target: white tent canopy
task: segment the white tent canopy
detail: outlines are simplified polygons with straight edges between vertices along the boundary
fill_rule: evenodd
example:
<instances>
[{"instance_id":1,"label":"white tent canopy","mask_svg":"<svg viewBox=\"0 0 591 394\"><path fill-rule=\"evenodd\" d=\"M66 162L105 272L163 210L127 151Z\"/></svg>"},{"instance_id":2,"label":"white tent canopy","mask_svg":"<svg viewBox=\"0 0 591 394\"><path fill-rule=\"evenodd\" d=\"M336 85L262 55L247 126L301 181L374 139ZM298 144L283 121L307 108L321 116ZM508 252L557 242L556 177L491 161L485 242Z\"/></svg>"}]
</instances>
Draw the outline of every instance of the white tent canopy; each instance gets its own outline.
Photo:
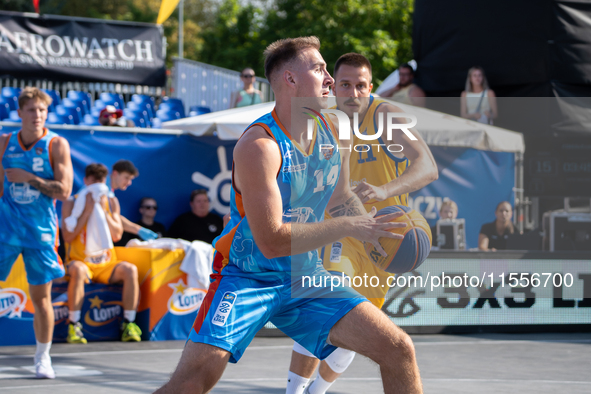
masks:
<instances>
[{"instance_id":1,"label":"white tent canopy","mask_svg":"<svg viewBox=\"0 0 591 394\"><path fill-rule=\"evenodd\" d=\"M472 148L482 150L508 152L525 152L523 135L519 133L427 109L393 102L397 106L401 108L403 112L417 116L416 128L429 146L447 146ZM232 109L166 122L161 126L165 129L180 129L188 132L196 136L213 135L215 131L220 139L227 140L238 139L247 126L263 115L272 111L275 105L274 101L246 107Z\"/></svg>"}]
</instances>

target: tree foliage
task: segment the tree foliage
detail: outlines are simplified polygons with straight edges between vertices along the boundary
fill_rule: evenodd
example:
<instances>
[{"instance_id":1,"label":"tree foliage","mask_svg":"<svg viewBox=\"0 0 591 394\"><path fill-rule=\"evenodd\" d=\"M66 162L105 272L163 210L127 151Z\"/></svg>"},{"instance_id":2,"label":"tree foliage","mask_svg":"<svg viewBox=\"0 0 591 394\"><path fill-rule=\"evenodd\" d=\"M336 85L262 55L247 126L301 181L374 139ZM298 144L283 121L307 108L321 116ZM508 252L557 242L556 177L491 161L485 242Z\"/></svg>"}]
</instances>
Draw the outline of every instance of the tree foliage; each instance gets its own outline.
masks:
<instances>
[{"instance_id":1,"label":"tree foliage","mask_svg":"<svg viewBox=\"0 0 591 394\"><path fill-rule=\"evenodd\" d=\"M262 52L267 45L280 38L312 35L318 36L322 44L321 51L331 71L339 56L348 52L357 52L366 56L372 63L374 79L378 84L401 64L412 59L411 39L413 0L276 0L266 11L249 5L240 7L236 0L225 0L218 12L213 26L203 31L203 48L199 55L199 60L225 67L236 69L251 65L260 76L263 71Z\"/></svg>"}]
</instances>

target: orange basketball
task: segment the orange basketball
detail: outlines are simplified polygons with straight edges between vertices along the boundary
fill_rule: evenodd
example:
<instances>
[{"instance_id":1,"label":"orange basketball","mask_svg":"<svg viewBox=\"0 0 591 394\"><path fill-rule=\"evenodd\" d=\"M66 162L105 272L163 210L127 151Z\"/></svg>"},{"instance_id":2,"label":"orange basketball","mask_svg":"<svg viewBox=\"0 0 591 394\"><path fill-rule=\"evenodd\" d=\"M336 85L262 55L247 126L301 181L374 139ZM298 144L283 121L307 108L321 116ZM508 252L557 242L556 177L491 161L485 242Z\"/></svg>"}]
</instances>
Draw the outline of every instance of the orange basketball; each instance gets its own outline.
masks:
<instances>
[{"instance_id":1,"label":"orange basketball","mask_svg":"<svg viewBox=\"0 0 591 394\"><path fill-rule=\"evenodd\" d=\"M424 217L416 211L408 207L400 205L396 205L384 208L377 212L376 217L401 211L405 214L393 220L393 222L403 222L408 225L403 228L395 228L390 230L391 232L404 235L404 239L379 238L380 244L387 254L384 258L375 248L373 244L366 242L364 244L366 253L371 261L379 268L387 272L394 273L403 273L408 272L419 267L430 253L432 238L430 227Z\"/></svg>"}]
</instances>

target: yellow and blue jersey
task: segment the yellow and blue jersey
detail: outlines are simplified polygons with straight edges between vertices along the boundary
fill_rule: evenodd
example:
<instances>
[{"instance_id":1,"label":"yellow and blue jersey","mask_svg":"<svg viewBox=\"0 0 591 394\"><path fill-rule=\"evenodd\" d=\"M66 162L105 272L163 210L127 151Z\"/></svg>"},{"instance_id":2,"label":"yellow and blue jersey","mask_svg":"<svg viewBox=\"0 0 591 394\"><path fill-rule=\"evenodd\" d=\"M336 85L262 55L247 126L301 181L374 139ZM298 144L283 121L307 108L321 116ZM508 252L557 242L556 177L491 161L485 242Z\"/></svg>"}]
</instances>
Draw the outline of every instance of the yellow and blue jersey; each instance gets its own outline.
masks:
<instances>
[{"instance_id":1,"label":"yellow and blue jersey","mask_svg":"<svg viewBox=\"0 0 591 394\"><path fill-rule=\"evenodd\" d=\"M341 164L340 156L336 149L337 143L331 123L321 115L308 150L304 151L300 145L291 138L274 111L260 118L248 127L246 133L252 126L261 126L276 141L282 156L282 162L277 175L277 182L281 195L284 222L312 223L324 220L324 211L338 181ZM223 275L250 276L255 273L260 280L266 278L270 280L283 279L291 273L308 272L316 268L319 261L317 250L298 255L267 259L259 249L254 240L242 203L242 195L233 187L231 194L231 220L222 233L213 243L217 252L214 261L214 271Z\"/></svg>"},{"instance_id":2,"label":"yellow and blue jersey","mask_svg":"<svg viewBox=\"0 0 591 394\"><path fill-rule=\"evenodd\" d=\"M57 246L58 219L54 199L42 193L28 183L17 183L9 182L5 175L4 182L4 191L0 201L0 243L29 248L40 249ZM45 128L42 137L27 149L21 141L20 132L9 135L2 158L2 164L4 168L20 168L44 179L54 179L54 173L51 158L52 141L59 136Z\"/></svg>"},{"instance_id":3,"label":"yellow and blue jersey","mask_svg":"<svg viewBox=\"0 0 591 394\"><path fill-rule=\"evenodd\" d=\"M350 165L350 178L351 186L354 187L358 184L363 181L375 186L382 186L401 176L410 163L406 157L397 157L387 149L389 145L393 145L392 141L387 141L385 127L386 121L384 118L384 131L377 141L363 141L353 134L353 145L366 145L365 152L353 152L351 156ZM369 107L359 127L359 133L366 135L375 135L378 127L377 111L388 102L370 97ZM404 194L399 196L394 196L380 202L373 200L365 204L366 211L370 212L372 207L376 207L378 211L383 208L394 205L401 205L408 206L408 194ZM396 150L394 146L391 150Z\"/></svg>"}]
</instances>

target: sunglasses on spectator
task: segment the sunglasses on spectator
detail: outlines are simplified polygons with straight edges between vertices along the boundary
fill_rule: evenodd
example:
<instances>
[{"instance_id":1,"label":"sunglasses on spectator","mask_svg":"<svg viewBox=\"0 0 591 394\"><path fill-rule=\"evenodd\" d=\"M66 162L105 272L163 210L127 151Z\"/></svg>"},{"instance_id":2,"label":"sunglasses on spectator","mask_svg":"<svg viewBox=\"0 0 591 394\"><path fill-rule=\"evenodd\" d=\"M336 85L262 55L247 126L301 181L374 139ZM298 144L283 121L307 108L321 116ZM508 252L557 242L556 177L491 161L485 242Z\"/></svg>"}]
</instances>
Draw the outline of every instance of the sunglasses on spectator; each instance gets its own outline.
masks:
<instances>
[{"instance_id":1,"label":"sunglasses on spectator","mask_svg":"<svg viewBox=\"0 0 591 394\"><path fill-rule=\"evenodd\" d=\"M149 205L144 205L142 206L140 207L142 208L147 209L151 209L156 210L159 208L157 206Z\"/></svg>"},{"instance_id":2,"label":"sunglasses on spectator","mask_svg":"<svg viewBox=\"0 0 591 394\"><path fill-rule=\"evenodd\" d=\"M101 116L104 118L117 117L117 114L115 113L106 113Z\"/></svg>"},{"instance_id":3,"label":"sunglasses on spectator","mask_svg":"<svg viewBox=\"0 0 591 394\"><path fill-rule=\"evenodd\" d=\"M242 74L241 76L244 78L254 78L255 76L255 74Z\"/></svg>"}]
</instances>

